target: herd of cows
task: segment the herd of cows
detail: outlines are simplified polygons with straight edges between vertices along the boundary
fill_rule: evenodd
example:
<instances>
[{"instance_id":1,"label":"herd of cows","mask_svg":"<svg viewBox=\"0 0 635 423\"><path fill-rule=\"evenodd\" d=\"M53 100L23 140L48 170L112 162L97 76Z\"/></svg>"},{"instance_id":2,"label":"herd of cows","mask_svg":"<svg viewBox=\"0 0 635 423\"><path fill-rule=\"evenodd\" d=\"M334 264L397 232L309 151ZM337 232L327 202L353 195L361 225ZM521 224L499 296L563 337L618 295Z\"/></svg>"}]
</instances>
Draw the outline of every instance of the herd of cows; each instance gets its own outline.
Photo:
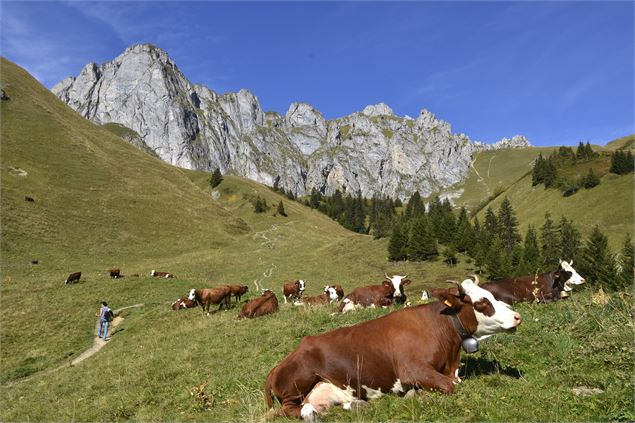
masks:
<instances>
[{"instance_id":1,"label":"herd of cows","mask_svg":"<svg viewBox=\"0 0 635 423\"><path fill-rule=\"evenodd\" d=\"M520 314L511 309L511 305L518 302L549 302L569 297L573 286L586 282L572 266L574 262L560 261L558 268L550 272L480 284L476 274L461 282L449 281L455 286L422 292L422 300L439 299L414 307L407 307L370 321L303 338L295 350L269 372L265 382L265 398L271 414L314 421L332 406L339 405L349 409L388 393L409 396L419 389L431 389L450 394L459 381L460 351L473 352L478 349L478 342L500 332L513 332L522 321ZM383 284L358 287L345 296L341 286L327 285L321 295L303 298L306 282L299 280L283 283L282 292L285 303L292 300L294 305L324 304L341 301L337 310L341 313L364 307L386 307L396 304L409 305L404 288L412 282L405 276L387 276ZM174 310L199 306L209 315L209 304L219 304L219 309L229 306L232 295L238 299L248 290L248 286L229 285L192 291L172 304ZM244 304L237 318L252 318L276 312L278 308L278 301L274 291L262 289L262 295ZM274 398L280 402L280 408L274 412Z\"/></svg>"},{"instance_id":2,"label":"herd of cows","mask_svg":"<svg viewBox=\"0 0 635 423\"><path fill-rule=\"evenodd\" d=\"M478 349L478 342L500 332L513 332L521 322L521 316L510 307L517 302L549 302L569 297L573 286L586 282L573 267L573 262L561 261L557 269L546 273L508 279L480 284L476 274L462 281L449 281L453 286L422 292L421 300L438 299L410 308L404 288L412 282L405 276L389 276L379 285L358 287L345 296L340 285L327 285L321 295L303 298L306 282L299 280L284 283L282 290L284 302L292 301L294 305L328 304L340 301L338 311L344 313L363 307L385 307L403 303L406 307L378 318L347 327L343 327L314 336L304 337L295 350L269 372L265 382L265 396L270 415L294 417L312 421L336 404L347 410L388 393L410 396L418 389L436 390L449 394L459 382L460 351L473 352ZM229 309L232 297L239 301L249 288L243 285L225 285L212 288L192 289L172 304L172 310L178 310L200 306L207 315L212 304ZM278 311L278 299L273 291L258 287L263 293L243 305L237 318L255 318ZM174 274L153 271L151 276L169 278ZM111 277L120 278L119 269L111 269ZM274 412L274 398L280 402L280 408Z\"/></svg>"}]
</instances>

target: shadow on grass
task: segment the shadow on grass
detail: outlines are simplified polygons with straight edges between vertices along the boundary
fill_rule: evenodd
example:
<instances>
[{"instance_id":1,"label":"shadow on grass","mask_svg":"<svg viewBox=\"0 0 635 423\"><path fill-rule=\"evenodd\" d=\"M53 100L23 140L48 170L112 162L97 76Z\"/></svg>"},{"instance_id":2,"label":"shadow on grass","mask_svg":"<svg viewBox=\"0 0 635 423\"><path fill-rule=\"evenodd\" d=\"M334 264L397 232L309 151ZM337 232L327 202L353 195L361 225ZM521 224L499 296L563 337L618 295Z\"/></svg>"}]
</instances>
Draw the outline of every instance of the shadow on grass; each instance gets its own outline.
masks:
<instances>
[{"instance_id":1,"label":"shadow on grass","mask_svg":"<svg viewBox=\"0 0 635 423\"><path fill-rule=\"evenodd\" d=\"M522 376L521 372L517 369L512 367L504 367L496 360L493 361L482 358L471 357L467 357L461 368L462 377L466 378L470 378L475 376L495 374L500 374L518 379Z\"/></svg>"}]
</instances>

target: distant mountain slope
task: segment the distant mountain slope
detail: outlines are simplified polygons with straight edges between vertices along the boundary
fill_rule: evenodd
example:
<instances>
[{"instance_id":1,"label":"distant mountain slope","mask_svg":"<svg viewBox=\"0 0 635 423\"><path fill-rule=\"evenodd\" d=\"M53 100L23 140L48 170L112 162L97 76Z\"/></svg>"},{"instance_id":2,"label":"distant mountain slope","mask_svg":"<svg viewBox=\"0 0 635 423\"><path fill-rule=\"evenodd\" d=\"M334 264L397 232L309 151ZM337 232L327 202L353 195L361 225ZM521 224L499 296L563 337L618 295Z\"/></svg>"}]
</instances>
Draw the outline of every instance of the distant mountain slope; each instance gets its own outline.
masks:
<instances>
[{"instance_id":1,"label":"distant mountain slope","mask_svg":"<svg viewBox=\"0 0 635 423\"><path fill-rule=\"evenodd\" d=\"M4 258L41 258L45 256L67 257L71 261L81 256L92 256L96 260L103 254L123 257L140 248L152 250L154 238L172 239L171 246L163 254L188 249L193 237L206 236L218 245L226 244L234 235L251 231L247 224L211 202L207 194L188 179L181 169L168 165L138 150L110 132L80 117L19 67L3 59L1 82L10 99L2 102L2 174L1 194L2 216L2 249ZM195 235L189 229L194 225L202 231ZM25 196L33 197L34 202L25 201Z\"/></svg>"},{"instance_id":2,"label":"distant mountain slope","mask_svg":"<svg viewBox=\"0 0 635 423\"><path fill-rule=\"evenodd\" d=\"M245 89L235 93L219 94L204 86L190 83L166 52L152 45L134 45L112 61L99 65L88 63L78 76L66 78L51 89L55 94L84 117L101 124L118 123L139 134L143 142L163 160L180 167L210 171L218 167L224 174L230 172L271 186L275 184L299 196L315 188L328 196L337 189L355 194L359 189L363 196L384 195L406 199L416 190L425 195L463 180L468 169L472 152L487 148L502 148L528 145L528 141L521 136L505 139L495 146L473 143L467 135L453 133L450 124L440 120L424 108L416 118L398 116L384 103L365 107L364 111L327 121L320 112L307 103L292 103L285 116L272 112L263 112L257 97Z\"/></svg>"},{"instance_id":3,"label":"distant mountain slope","mask_svg":"<svg viewBox=\"0 0 635 423\"><path fill-rule=\"evenodd\" d=\"M634 226L633 194L634 190L633 174L620 176L607 173L610 160L607 156L600 157L592 161L568 167L560 171L572 178L577 178L586 174L590 168L594 168L595 172L602 176L600 185L588 190L582 189L572 196L563 197L560 190L554 189L545 190L544 185L531 186L533 161L540 153L546 158L557 148L553 148L532 148L483 152L475 155L473 166L466 181L454 187L455 203L459 206L463 205L472 210L477 210L481 221L488 206L497 211L503 198L508 197L517 215L523 234L529 224L537 228L543 224L545 214L548 210L556 222L563 216L573 220L575 225L584 235L588 235L593 225L598 225L609 237L613 247L620 245L626 233L633 234ZM608 152L621 148L632 148L633 135L610 142L605 146L593 146L593 150Z\"/></svg>"}]
</instances>

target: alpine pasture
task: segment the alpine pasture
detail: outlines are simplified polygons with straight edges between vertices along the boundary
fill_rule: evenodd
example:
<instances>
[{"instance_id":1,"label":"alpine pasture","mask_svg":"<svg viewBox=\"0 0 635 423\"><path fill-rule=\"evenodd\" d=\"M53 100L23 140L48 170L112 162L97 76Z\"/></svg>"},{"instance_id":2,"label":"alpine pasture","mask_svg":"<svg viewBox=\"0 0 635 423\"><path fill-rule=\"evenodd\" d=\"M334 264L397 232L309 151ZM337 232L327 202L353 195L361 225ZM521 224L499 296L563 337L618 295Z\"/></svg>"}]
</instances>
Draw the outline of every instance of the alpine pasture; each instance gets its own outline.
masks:
<instances>
[{"instance_id":1,"label":"alpine pasture","mask_svg":"<svg viewBox=\"0 0 635 423\"><path fill-rule=\"evenodd\" d=\"M73 112L19 67L2 59L1 85L10 99L1 103L1 278L0 297L1 421L261 421L267 412L263 392L266 373L296 347L302 337L381 316L391 310L369 309L343 315L331 315L336 306L305 308L282 304L279 313L252 320L236 320L240 307L204 316L200 308L172 311L169 304L190 289L229 284L246 284L251 289L242 300L257 297L254 281L273 290L282 301L280 289L284 280L303 279L308 282L305 295L318 295L326 284L340 283L346 292L357 286L381 282L385 274L407 274L414 282L405 290L413 303L417 303L422 289L444 286L446 279L463 279L471 265L462 255L457 266L450 268L440 261L391 263L386 260L387 240L349 232L325 216L252 181L226 175L212 197L208 173L183 170L161 162ZM330 410L324 421L633 421L633 301L630 293L599 295L591 284L575 291L569 300L550 304L524 304L513 306L524 318L516 334L500 334L481 343L480 352L462 357L465 380L450 397L429 391L408 399L388 395L356 411ZM143 304L123 310L107 344L99 352L75 366L70 363L92 346L98 305L105 300L114 309ZM266 213L254 214L252 201L260 195L272 208ZM174 273L177 279L150 278L152 269ZM80 270L83 278L75 285L64 285L66 276ZM124 278L110 279L107 270L119 267ZM289 217L273 214L280 199Z\"/></svg>"}]
</instances>

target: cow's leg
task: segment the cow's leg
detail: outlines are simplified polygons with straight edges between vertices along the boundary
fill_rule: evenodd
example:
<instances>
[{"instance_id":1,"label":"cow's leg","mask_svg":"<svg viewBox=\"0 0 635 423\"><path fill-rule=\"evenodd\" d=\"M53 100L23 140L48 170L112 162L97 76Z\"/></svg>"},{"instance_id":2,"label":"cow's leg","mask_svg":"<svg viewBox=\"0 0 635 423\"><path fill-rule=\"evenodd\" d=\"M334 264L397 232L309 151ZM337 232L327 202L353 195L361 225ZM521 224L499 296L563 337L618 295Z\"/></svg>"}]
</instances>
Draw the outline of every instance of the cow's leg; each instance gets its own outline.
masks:
<instances>
[{"instance_id":1,"label":"cow's leg","mask_svg":"<svg viewBox=\"0 0 635 423\"><path fill-rule=\"evenodd\" d=\"M283 295L284 303L287 304L287 299L286 295Z\"/></svg>"},{"instance_id":2,"label":"cow's leg","mask_svg":"<svg viewBox=\"0 0 635 423\"><path fill-rule=\"evenodd\" d=\"M441 391L442 393L449 394L453 392L454 388L453 378L447 376L429 367L424 367L416 368L410 367L399 373L399 378L403 387L407 390L411 388L422 388Z\"/></svg>"}]
</instances>

